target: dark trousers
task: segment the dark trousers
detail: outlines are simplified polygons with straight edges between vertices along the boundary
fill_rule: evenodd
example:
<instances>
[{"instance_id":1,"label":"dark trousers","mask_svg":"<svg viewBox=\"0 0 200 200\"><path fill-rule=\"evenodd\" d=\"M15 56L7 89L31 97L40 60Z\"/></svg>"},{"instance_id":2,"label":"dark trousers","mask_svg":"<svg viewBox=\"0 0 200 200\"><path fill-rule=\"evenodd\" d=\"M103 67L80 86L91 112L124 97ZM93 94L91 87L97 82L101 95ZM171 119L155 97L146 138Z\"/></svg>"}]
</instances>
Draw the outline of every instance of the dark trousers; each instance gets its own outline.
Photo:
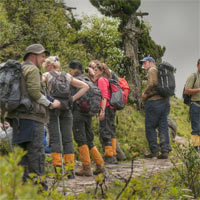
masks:
<instances>
[{"instance_id":1,"label":"dark trousers","mask_svg":"<svg viewBox=\"0 0 200 200\"><path fill-rule=\"evenodd\" d=\"M92 117L90 116L85 115L82 113L76 110L73 113L73 130L74 138L79 147L85 144L88 145L89 149L90 149L94 146L93 142L94 138L94 134L93 134L91 126L92 122Z\"/></svg>"},{"instance_id":2,"label":"dark trousers","mask_svg":"<svg viewBox=\"0 0 200 200\"><path fill-rule=\"evenodd\" d=\"M171 150L169 138L167 117L169 113L170 109L169 99L161 99L157 100L147 101L145 103L145 125L146 137L149 144L150 152L155 153L159 151L159 147L157 141L157 134L156 129L158 128L159 133L160 143L161 152L168 152Z\"/></svg>"},{"instance_id":3,"label":"dark trousers","mask_svg":"<svg viewBox=\"0 0 200 200\"><path fill-rule=\"evenodd\" d=\"M27 154L23 157L21 162L20 163L23 167L24 165L24 179L25 181L28 177L29 179L29 173L34 173L38 176L40 176L44 175L45 157L44 147L43 143L44 133L44 124L39 122L36 122L35 120L35 125L33 130L33 134L32 141L18 144L21 147L26 151L27 151Z\"/></svg>"},{"instance_id":4,"label":"dark trousers","mask_svg":"<svg viewBox=\"0 0 200 200\"><path fill-rule=\"evenodd\" d=\"M115 121L115 116L116 112L115 110L110 108L111 107L106 107L105 113L105 117L103 121L102 119L100 122L100 139L102 143L103 147L108 146L112 146L112 138L116 138Z\"/></svg>"},{"instance_id":5,"label":"dark trousers","mask_svg":"<svg viewBox=\"0 0 200 200\"><path fill-rule=\"evenodd\" d=\"M50 110L50 120L48 126L49 133L50 137L50 142L51 152L60 153L61 153L61 148L63 148L63 153L66 154L70 154L74 153L73 143L72 138L72 127L73 119L72 115L71 110ZM62 144L60 144L60 140L59 138L60 136L59 131L59 125L60 127L62 140ZM58 118L59 116L59 121L60 123L58 125Z\"/></svg>"},{"instance_id":6,"label":"dark trousers","mask_svg":"<svg viewBox=\"0 0 200 200\"><path fill-rule=\"evenodd\" d=\"M191 103L190 108L190 115L192 130L192 135L199 135L200 137L200 102L194 102L196 103Z\"/></svg>"}]
</instances>

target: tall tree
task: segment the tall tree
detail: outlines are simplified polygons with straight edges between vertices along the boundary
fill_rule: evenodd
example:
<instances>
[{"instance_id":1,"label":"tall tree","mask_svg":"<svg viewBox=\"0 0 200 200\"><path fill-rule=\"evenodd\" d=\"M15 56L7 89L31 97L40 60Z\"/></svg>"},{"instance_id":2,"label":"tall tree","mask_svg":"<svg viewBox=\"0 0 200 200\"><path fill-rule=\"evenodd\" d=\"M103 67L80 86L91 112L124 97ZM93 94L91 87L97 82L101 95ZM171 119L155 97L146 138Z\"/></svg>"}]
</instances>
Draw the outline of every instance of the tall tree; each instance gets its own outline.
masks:
<instances>
[{"instance_id":1,"label":"tall tree","mask_svg":"<svg viewBox=\"0 0 200 200\"><path fill-rule=\"evenodd\" d=\"M131 88L130 100L132 103L136 103L138 108L141 109L141 101L140 97L141 93L141 83L139 65L139 59L138 55L148 55L149 49L156 46L155 42L151 40L150 36L148 37L149 33L148 29L143 28L145 27L144 23L139 21L138 16L146 15L146 13L138 13L136 12L140 5L140 0L90 0L91 3L103 14L107 16L116 17L120 19L119 31L122 33L123 47L125 54L124 64L123 65L125 69L127 78ZM154 43L154 45L148 45L147 48L141 48L139 41L143 42L148 40L150 44ZM164 48L163 51L157 54L162 56L164 52ZM139 54L138 50L143 50L143 52ZM157 48L158 51L163 48Z\"/></svg>"},{"instance_id":2,"label":"tall tree","mask_svg":"<svg viewBox=\"0 0 200 200\"><path fill-rule=\"evenodd\" d=\"M95 59L101 60L103 62L107 63L110 68L114 70L116 70L116 68L117 64L122 62L124 56L123 51L121 48L121 35L118 29L119 20L115 19L109 19L109 18L104 16L104 17L99 18L99 17L94 15L94 16L87 17L89 16L85 16L83 17L81 30L79 32L79 42L83 43L87 53L87 56L88 60Z\"/></svg>"},{"instance_id":3,"label":"tall tree","mask_svg":"<svg viewBox=\"0 0 200 200\"><path fill-rule=\"evenodd\" d=\"M50 0L46 1L42 0L18 0L12 1L8 0L0 1L0 61L2 62L9 58L17 59L21 59L23 56L25 48L32 43L40 43L44 45L52 54L60 56L62 63L67 63L71 59L80 59L85 56L86 53L84 47L81 43L77 43L78 37L77 31L78 27L75 20L72 16L68 8L62 0Z\"/></svg>"}]
</instances>

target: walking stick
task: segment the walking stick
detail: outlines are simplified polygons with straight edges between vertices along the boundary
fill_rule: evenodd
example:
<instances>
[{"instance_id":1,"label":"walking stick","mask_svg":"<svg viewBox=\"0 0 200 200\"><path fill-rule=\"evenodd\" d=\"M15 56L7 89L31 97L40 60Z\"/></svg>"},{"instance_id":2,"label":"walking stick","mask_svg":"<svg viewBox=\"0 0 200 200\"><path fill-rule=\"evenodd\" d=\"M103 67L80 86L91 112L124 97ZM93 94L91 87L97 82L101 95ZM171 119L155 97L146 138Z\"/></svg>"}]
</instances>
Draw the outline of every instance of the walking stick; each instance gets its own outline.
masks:
<instances>
[{"instance_id":1,"label":"walking stick","mask_svg":"<svg viewBox=\"0 0 200 200\"><path fill-rule=\"evenodd\" d=\"M58 132L59 134L58 133L59 137L59 139L61 154L61 165L62 175L64 175L64 170L63 155L64 154L63 151L62 136L60 126L60 117L59 119L60 115L60 111L61 110L57 109L56 108L55 113L57 117Z\"/></svg>"}]
</instances>

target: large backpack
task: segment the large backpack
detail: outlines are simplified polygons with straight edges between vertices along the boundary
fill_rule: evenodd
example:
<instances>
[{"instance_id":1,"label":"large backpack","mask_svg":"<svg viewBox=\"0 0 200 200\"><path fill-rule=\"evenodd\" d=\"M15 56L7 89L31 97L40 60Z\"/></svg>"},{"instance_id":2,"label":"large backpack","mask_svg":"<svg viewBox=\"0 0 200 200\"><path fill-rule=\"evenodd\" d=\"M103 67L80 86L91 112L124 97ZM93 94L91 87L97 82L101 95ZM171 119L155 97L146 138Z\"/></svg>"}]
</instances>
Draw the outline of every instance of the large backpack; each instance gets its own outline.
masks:
<instances>
[{"instance_id":1,"label":"large backpack","mask_svg":"<svg viewBox=\"0 0 200 200\"><path fill-rule=\"evenodd\" d=\"M125 95L119 85L117 81L113 79L109 79L109 85L111 93L111 97L109 101L109 104L117 110L122 110L124 108L125 104L124 100L126 99Z\"/></svg>"},{"instance_id":2,"label":"large backpack","mask_svg":"<svg viewBox=\"0 0 200 200\"><path fill-rule=\"evenodd\" d=\"M13 60L9 59L7 62L0 64L0 108L2 112L10 112L16 109L20 105L21 99L21 85L22 71L22 67L20 63L20 62Z\"/></svg>"},{"instance_id":3,"label":"large backpack","mask_svg":"<svg viewBox=\"0 0 200 200\"><path fill-rule=\"evenodd\" d=\"M128 97L130 88L128 84L128 83L125 78L120 78L119 76L118 81L119 85L123 92L123 100L124 104L127 104Z\"/></svg>"},{"instance_id":4,"label":"large backpack","mask_svg":"<svg viewBox=\"0 0 200 200\"><path fill-rule=\"evenodd\" d=\"M157 67L158 71L158 85L156 86L156 90L159 95L165 98L167 98L174 95L175 93L175 89L176 85L175 82L175 78L174 73L175 69L172 65L167 62L163 62Z\"/></svg>"},{"instance_id":5,"label":"large backpack","mask_svg":"<svg viewBox=\"0 0 200 200\"><path fill-rule=\"evenodd\" d=\"M189 106L191 102L191 96L193 96L189 94L185 94L185 85L184 87L182 96L183 98L184 104L185 104ZM197 76L195 72L193 75L194 76L194 80L192 88L194 88L195 83L197 79Z\"/></svg>"},{"instance_id":6,"label":"large backpack","mask_svg":"<svg viewBox=\"0 0 200 200\"><path fill-rule=\"evenodd\" d=\"M77 76L76 78L88 84L89 86L89 90L82 96L77 100L76 99L76 104L77 104L81 112L82 112L90 116L94 116L99 113L101 108L100 107L101 96L101 92L99 88L91 82L89 78L84 76Z\"/></svg>"}]
</instances>

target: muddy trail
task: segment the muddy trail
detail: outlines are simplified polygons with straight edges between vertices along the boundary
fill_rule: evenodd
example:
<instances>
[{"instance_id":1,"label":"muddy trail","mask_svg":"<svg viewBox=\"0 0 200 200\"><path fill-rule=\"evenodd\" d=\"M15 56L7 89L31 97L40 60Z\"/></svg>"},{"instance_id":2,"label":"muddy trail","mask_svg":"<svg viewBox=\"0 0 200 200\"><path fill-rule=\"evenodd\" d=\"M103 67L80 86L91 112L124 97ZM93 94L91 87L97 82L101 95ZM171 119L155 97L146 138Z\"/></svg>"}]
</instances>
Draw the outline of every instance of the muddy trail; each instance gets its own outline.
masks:
<instances>
[{"instance_id":1,"label":"muddy trail","mask_svg":"<svg viewBox=\"0 0 200 200\"><path fill-rule=\"evenodd\" d=\"M127 181L127 180L130 176L132 173L132 177L140 176L141 175L145 172L146 175L150 175L158 172L170 169L173 165L170 161L170 159L165 159L161 160L161 159L154 158L152 159L142 159L134 160L132 164L132 162L126 162L115 164L106 165L105 168L105 178L104 187L108 187L113 180L118 180L123 182ZM58 189L61 193L63 191L63 187L67 189L66 195L73 194L78 194L87 190L91 188L94 190L96 187L96 182L97 176L85 177L87 176L76 176L75 179L68 179L66 176L60 183ZM48 183L49 187L51 187L54 180L53 178L48 178ZM80 162L76 163L76 168L80 167Z\"/></svg>"}]
</instances>

